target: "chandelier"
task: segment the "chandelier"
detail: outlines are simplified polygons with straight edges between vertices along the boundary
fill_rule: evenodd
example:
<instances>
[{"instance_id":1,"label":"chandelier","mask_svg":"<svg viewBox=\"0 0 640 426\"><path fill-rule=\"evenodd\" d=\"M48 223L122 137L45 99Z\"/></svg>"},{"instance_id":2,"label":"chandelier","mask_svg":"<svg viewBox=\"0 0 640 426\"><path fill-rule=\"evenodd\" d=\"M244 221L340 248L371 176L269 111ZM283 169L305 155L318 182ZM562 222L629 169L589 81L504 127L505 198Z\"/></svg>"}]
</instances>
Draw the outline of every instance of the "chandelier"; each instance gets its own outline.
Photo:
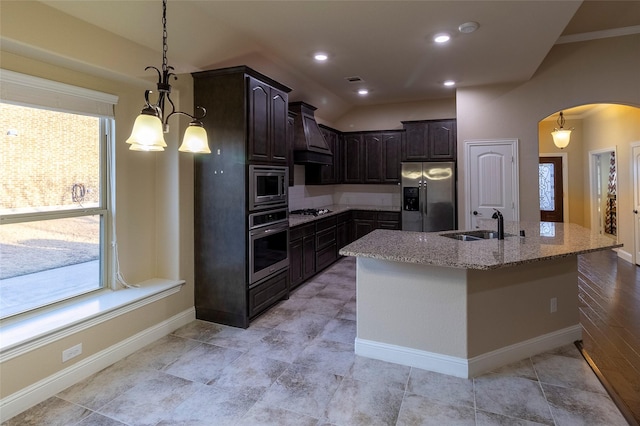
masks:
<instances>
[{"instance_id":1,"label":"chandelier","mask_svg":"<svg viewBox=\"0 0 640 426\"><path fill-rule=\"evenodd\" d=\"M570 135L573 128L569 129L564 129L565 121L562 110L557 121L559 128L554 128L554 132L551 132L553 139L554 143L557 147L561 149L565 148L569 144L570 140Z\"/></svg>"},{"instance_id":2,"label":"chandelier","mask_svg":"<svg viewBox=\"0 0 640 426\"><path fill-rule=\"evenodd\" d=\"M171 90L170 79L178 79L173 72L174 68L167 65L167 49L166 8L167 0L163 0L163 13L162 17L163 31L162 37L163 47L163 57L161 70L153 66L147 66L144 70L154 69L158 74L157 90L158 94L156 103L152 104L149 99L152 90L145 90L145 99L146 103L140 114L136 119L130 137L125 141L130 145L130 150L139 151L163 151L167 146L163 134L169 131L168 119L175 114L187 115L192 120L186 130L179 151L197 153L210 153L206 131L200 120L206 116L206 109L199 106L195 108L201 111L201 116L196 116L180 111L176 111L174 103L170 97ZM166 102L171 106L171 111L165 115Z\"/></svg>"}]
</instances>

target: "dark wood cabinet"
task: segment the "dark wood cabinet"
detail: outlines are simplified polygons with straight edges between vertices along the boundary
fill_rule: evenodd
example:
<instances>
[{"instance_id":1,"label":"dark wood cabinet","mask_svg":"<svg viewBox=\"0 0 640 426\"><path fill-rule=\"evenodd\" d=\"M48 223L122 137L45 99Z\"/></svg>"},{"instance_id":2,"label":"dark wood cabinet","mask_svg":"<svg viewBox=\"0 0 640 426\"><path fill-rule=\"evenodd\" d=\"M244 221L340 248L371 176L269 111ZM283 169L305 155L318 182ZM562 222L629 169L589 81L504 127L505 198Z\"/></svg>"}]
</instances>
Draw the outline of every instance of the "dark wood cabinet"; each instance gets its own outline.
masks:
<instances>
[{"instance_id":1,"label":"dark wood cabinet","mask_svg":"<svg viewBox=\"0 0 640 426\"><path fill-rule=\"evenodd\" d=\"M289 269L290 279L290 287L293 289L315 274L316 270L315 261L316 254L315 243L315 224L311 224L303 225L291 228L290 233L289 253L290 259L290 265Z\"/></svg>"},{"instance_id":2,"label":"dark wood cabinet","mask_svg":"<svg viewBox=\"0 0 640 426\"><path fill-rule=\"evenodd\" d=\"M400 183L401 179L401 157L402 141L404 137L404 131L395 131L393 132L387 132L383 133L383 153L382 155L383 165L382 183Z\"/></svg>"},{"instance_id":3,"label":"dark wood cabinet","mask_svg":"<svg viewBox=\"0 0 640 426\"><path fill-rule=\"evenodd\" d=\"M333 156L333 165L323 165L310 163L305 165L305 183L311 185L339 184L343 182L342 143L342 138L341 133L334 129L320 124L319 127L328 147L331 151Z\"/></svg>"},{"instance_id":4,"label":"dark wood cabinet","mask_svg":"<svg viewBox=\"0 0 640 426\"><path fill-rule=\"evenodd\" d=\"M320 218L305 224L290 228L290 267L289 271L290 289L294 288L337 261L339 257L339 250L355 240L367 234L375 229L400 229L400 212L359 210L350 210L338 214Z\"/></svg>"},{"instance_id":5,"label":"dark wood cabinet","mask_svg":"<svg viewBox=\"0 0 640 426\"><path fill-rule=\"evenodd\" d=\"M456 161L456 149L457 137L456 120L447 120L445 121L440 121L430 122L428 126L428 146L429 156L431 160Z\"/></svg>"},{"instance_id":6,"label":"dark wood cabinet","mask_svg":"<svg viewBox=\"0 0 640 426\"><path fill-rule=\"evenodd\" d=\"M399 212L376 212L376 229L382 229L399 230L401 223L400 224L401 218Z\"/></svg>"},{"instance_id":7,"label":"dark wood cabinet","mask_svg":"<svg viewBox=\"0 0 640 426\"><path fill-rule=\"evenodd\" d=\"M276 302L284 297L288 297L289 291L289 272L286 270L266 280L259 285L250 289L249 292L249 316L253 317L261 313Z\"/></svg>"},{"instance_id":8,"label":"dark wood cabinet","mask_svg":"<svg viewBox=\"0 0 640 426\"><path fill-rule=\"evenodd\" d=\"M295 113L289 112L287 119L287 147L288 151L287 156L287 161L289 169L289 186L294 186L294 157L293 153L294 149L294 137L293 139L294 131L294 127Z\"/></svg>"},{"instance_id":9,"label":"dark wood cabinet","mask_svg":"<svg viewBox=\"0 0 640 426\"><path fill-rule=\"evenodd\" d=\"M207 109L207 115L201 120L207 131L213 154L194 157L194 219L195 287L194 291L196 318L239 327L248 327L250 320L281 298L288 298L289 270L285 270L249 287L247 176L249 163L287 165L287 104L289 88L247 67L242 66L217 70L193 73L194 89L194 103Z\"/></svg>"},{"instance_id":10,"label":"dark wood cabinet","mask_svg":"<svg viewBox=\"0 0 640 426\"><path fill-rule=\"evenodd\" d=\"M364 167L363 142L362 135L361 133L345 133L343 140L343 149L344 179L344 183L363 183Z\"/></svg>"},{"instance_id":11,"label":"dark wood cabinet","mask_svg":"<svg viewBox=\"0 0 640 426\"><path fill-rule=\"evenodd\" d=\"M344 133L344 148L345 166L344 183L356 183L375 184L396 183L400 182L400 160L404 130L397 131Z\"/></svg>"},{"instance_id":12,"label":"dark wood cabinet","mask_svg":"<svg viewBox=\"0 0 640 426\"><path fill-rule=\"evenodd\" d=\"M400 230L401 221L400 212L377 211L371 211L357 210L352 212L353 218L353 236L354 240L362 237L376 229L385 229Z\"/></svg>"},{"instance_id":13,"label":"dark wood cabinet","mask_svg":"<svg viewBox=\"0 0 640 426\"><path fill-rule=\"evenodd\" d=\"M353 220L353 226L352 230L353 234L353 239L356 240L360 238L374 230L376 225L376 212L372 211L361 211L357 210L352 212Z\"/></svg>"},{"instance_id":14,"label":"dark wood cabinet","mask_svg":"<svg viewBox=\"0 0 640 426\"><path fill-rule=\"evenodd\" d=\"M402 161L456 161L457 130L455 119L442 120L408 121L403 122L403 126L406 132L404 140L402 144Z\"/></svg>"},{"instance_id":15,"label":"dark wood cabinet","mask_svg":"<svg viewBox=\"0 0 640 426\"><path fill-rule=\"evenodd\" d=\"M352 228L352 216L351 211L337 214L336 227L336 234L337 250L339 250L345 246L353 241Z\"/></svg>"},{"instance_id":16,"label":"dark wood cabinet","mask_svg":"<svg viewBox=\"0 0 640 426\"><path fill-rule=\"evenodd\" d=\"M287 165L288 149L287 135L288 131L288 97L287 93L248 75L247 79L248 139L248 159L249 163L268 164L278 164Z\"/></svg>"},{"instance_id":17,"label":"dark wood cabinet","mask_svg":"<svg viewBox=\"0 0 640 426\"><path fill-rule=\"evenodd\" d=\"M363 142L365 160L364 169L364 174L363 179L364 183L379 183L383 181L383 154L384 150L382 133L365 133L363 136L364 144Z\"/></svg>"}]
</instances>

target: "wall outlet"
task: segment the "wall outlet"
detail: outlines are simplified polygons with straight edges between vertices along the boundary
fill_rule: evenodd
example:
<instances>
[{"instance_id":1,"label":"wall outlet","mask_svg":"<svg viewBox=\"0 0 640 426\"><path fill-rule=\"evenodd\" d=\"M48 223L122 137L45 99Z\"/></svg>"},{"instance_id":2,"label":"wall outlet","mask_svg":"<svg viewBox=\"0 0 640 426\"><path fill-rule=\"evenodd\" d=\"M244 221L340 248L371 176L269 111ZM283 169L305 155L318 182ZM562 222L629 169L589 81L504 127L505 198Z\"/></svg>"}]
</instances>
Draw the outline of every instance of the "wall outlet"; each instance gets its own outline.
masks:
<instances>
[{"instance_id":1,"label":"wall outlet","mask_svg":"<svg viewBox=\"0 0 640 426\"><path fill-rule=\"evenodd\" d=\"M82 352L82 344L80 343L67 349L62 352L62 362L65 362L75 357L79 356Z\"/></svg>"},{"instance_id":2,"label":"wall outlet","mask_svg":"<svg viewBox=\"0 0 640 426\"><path fill-rule=\"evenodd\" d=\"M558 298L554 297L550 299L550 313L555 313L557 310L557 299Z\"/></svg>"}]
</instances>

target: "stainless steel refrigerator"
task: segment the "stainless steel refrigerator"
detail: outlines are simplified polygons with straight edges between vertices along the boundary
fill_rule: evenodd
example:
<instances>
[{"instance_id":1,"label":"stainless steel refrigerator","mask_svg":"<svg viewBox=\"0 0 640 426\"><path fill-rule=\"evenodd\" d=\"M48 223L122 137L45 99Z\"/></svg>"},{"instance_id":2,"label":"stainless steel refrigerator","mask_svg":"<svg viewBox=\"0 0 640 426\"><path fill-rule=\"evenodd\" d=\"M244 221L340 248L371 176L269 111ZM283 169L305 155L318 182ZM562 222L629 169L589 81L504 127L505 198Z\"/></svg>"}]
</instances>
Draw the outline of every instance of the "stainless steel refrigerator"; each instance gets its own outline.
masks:
<instances>
[{"instance_id":1,"label":"stainless steel refrigerator","mask_svg":"<svg viewBox=\"0 0 640 426\"><path fill-rule=\"evenodd\" d=\"M456 229L456 191L455 162L403 162L401 178L402 192L402 229L409 231L420 231L431 232Z\"/></svg>"}]
</instances>

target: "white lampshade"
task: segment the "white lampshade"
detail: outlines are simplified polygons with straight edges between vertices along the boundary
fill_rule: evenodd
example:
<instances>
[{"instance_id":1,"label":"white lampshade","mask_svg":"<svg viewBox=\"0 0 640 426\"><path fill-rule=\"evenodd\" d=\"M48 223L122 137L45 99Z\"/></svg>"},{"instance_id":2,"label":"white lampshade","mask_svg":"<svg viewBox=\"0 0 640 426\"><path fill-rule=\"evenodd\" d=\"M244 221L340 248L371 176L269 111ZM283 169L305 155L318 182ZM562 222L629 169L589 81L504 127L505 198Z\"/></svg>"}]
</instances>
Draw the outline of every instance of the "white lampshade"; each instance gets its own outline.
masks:
<instances>
[{"instance_id":1,"label":"white lampshade","mask_svg":"<svg viewBox=\"0 0 640 426\"><path fill-rule=\"evenodd\" d=\"M552 133L553 140L556 147L562 149L568 146L570 139L571 130L565 129L559 128L561 129L555 129Z\"/></svg>"},{"instance_id":2,"label":"white lampshade","mask_svg":"<svg viewBox=\"0 0 640 426\"><path fill-rule=\"evenodd\" d=\"M206 130L202 126L197 123L190 123L184 134L183 141L178 150L182 152L203 153L211 153L208 144L208 140Z\"/></svg>"},{"instance_id":3,"label":"white lampshade","mask_svg":"<svg viewBox=\"0 0 640 426\"><path fill-rule=\"evenodd\" d=\"M149 152L149 151L153 152L160 151L164 151L164 148L160 146L152 145L143 145L135 143L132 143L129 149L135 151L144 151Z\"/></svg>"},{"instance_id":4,"label":"white lampshade","mask_svg":"<svg viewBox=\"0 0 640 426\"><path fill-rule=\"evenodd\" d=\"M164 139L162 122L157 116L148 114L140 114L136 119L130 136L126 141L126 143L131 144L130 150L147 151L164 151L164 149L167 145Z\"/></svg>"}]
</instances>

